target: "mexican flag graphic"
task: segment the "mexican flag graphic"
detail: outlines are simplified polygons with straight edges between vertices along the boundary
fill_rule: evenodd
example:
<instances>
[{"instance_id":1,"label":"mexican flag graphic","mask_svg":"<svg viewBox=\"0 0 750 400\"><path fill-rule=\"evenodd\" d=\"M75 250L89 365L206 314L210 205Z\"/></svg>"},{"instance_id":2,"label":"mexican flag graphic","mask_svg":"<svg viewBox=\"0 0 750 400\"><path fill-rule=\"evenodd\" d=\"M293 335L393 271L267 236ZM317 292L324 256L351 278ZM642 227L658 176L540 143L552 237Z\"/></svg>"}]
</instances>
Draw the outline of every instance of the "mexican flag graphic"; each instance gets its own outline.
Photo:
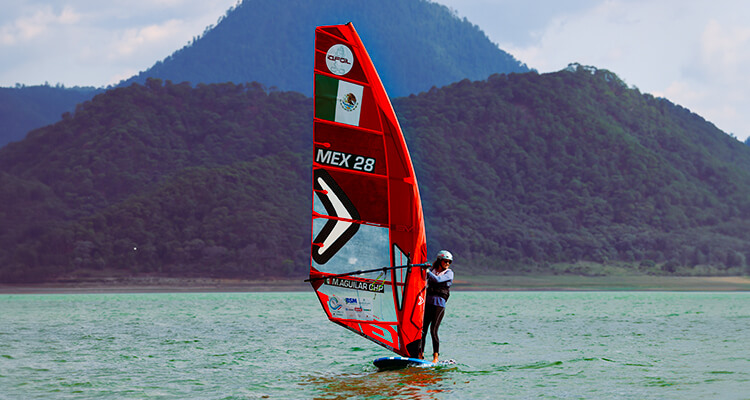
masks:
<instances>
[{"instance_id":1,"label":"mexican flag graphic","mask_svg":"<svg viewBox=\"0 0 750 400\"><path fill-rule=\"evenodd\" d=\"M350 125L359 126L361 107L361 103L363 95L363 86L340 80L323 75L315 75L315 117L318 118Z\"/></svg>"}]
</instances>

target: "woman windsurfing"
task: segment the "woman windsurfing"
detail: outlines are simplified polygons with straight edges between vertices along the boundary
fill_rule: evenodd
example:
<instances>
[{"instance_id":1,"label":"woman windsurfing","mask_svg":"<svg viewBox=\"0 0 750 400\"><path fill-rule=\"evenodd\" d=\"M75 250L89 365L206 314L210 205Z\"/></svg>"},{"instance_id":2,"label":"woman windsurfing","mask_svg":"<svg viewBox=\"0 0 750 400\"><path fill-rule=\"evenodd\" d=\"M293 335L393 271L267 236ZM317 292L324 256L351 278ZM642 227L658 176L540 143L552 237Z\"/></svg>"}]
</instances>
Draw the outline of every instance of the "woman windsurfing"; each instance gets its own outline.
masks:
<instances>
[{"instance_id":1,"label":"woman windsurfing","mask_svg":"<svg viewBox=\"0 0 750 400\"><path fill-rule=\"evenodd\" d=\"M438 330L444 314L447 301L450 295L450 286L452 285L454 274L450 267L453 260L452 254L446 250L442 250L437 253L436 260L427 271L427 280L428 282L421 345L419 358L424 359L424 350L428 328L429 328L432 340L433 356L433 363L437 363L439 355L439 343Z\"/></svg>"}]
</instances>

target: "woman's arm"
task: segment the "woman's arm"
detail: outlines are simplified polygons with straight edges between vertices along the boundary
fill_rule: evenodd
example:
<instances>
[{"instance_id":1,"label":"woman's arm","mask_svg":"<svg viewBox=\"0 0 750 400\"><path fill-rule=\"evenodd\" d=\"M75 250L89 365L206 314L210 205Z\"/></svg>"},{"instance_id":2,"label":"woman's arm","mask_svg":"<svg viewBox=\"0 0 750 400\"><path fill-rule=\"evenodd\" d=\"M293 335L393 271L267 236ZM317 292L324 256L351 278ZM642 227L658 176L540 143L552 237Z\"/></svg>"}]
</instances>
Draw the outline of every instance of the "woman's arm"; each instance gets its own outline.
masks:
<instances>
[{"instance_id":1,"label":"woman's arm","mask_svg":"<svg viewBox=\"0 0 750 400\"><path fill-rule=\"evenodd\" d=\"M428 279L437 283L439 283L444 282L452 280L454 275L452 270L449 270L445 273L441 275L437 275L432 272L432 270L427 270Z\"/></svg>"}]
</instances>

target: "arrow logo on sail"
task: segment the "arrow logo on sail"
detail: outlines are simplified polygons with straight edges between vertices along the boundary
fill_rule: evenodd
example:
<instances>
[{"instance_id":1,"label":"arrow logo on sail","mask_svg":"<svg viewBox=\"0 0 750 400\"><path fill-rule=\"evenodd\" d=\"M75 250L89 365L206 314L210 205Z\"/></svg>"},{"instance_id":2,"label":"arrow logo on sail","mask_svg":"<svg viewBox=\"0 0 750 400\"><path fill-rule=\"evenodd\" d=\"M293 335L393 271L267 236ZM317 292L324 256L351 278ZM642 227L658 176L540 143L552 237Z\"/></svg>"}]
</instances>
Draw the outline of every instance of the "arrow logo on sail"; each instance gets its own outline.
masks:
<instances>
[{"instance_id":1,"label":"arrow logo on sail","mask_svg":"<svg viewBox=\"0 0 750 400\"><path fill-rule=\"evenodd\" d=\"M314 173L314 188L317 196L325 208L328 215L333 218L329 219L313 241L312 256L313 260L319 264L326 264L357 232L360 225L352 221L359 221L360 216L354 205L344 192L327 171L318 168Z\"/></svg>"}]
</instances>

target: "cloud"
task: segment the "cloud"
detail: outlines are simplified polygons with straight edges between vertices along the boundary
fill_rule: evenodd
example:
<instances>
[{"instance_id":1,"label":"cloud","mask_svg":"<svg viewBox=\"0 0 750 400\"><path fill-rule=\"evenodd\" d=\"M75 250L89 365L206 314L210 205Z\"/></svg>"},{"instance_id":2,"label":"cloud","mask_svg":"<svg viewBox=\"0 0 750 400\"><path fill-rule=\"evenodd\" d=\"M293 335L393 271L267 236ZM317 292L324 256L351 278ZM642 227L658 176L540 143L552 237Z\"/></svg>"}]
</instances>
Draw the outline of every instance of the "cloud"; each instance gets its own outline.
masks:
<instances>
[{"instance_id":1,"label":"cloud","mask_svg":"<svg viewBox=\"0 0 750 400\"><path fill-rule=\"evenodd\" d=\"M714 19L708 21L701 37L701 51L700 58L703 66L712 76L731 82L743 81L750 84L747 72L750 66L750 26L727 26Z\"/></svg>"},{"instance_id":2,"label":"cloud","mask_svg":"<svg viewBox=\"0 0 750 400\"><path fill-rule=\"evenodd\" d=\"M616 73L621 74L651 68L649 80L637 84L650 86L650 81L663 80L667 76L674 75L675 71L671 70L673 63L663 63L661 68L652 68L654 61L667 57L681 59L685 57L681 48L674 48L671 43L674 37L680 35L678 26L672 26L678 31L671 33L665 32L663 17L670 5L664 1L654 4L641 2L599 1L596 5L573 13L563 13L550 19L547 24L534 35L538 40L527 46L519 46L514 43L499 42L502 48L507 48L521 60L543 72L558 71L571 62L577 62L611 70ZM628 81L629 76L620 76Z\"/></svg>"},{"instance_id":3,"label":"cloud","mask_svg":"<svg viewBox=\"0 0 750 400\"><path fill-rule=\"evenodd\" d=\"M17 82L31 85L46 82L85 86L101 86L115 83L149 67L190 42L192 38L201 35L207 26L215 24L237 0L110 0L65 0L63 7L57 0L15 0L3 8L0 19L0 86L12 86Z\"/></svg>"},{"instance_id":4,"label":"cloud","mask_svg":"<svg viewBox=\"0 0 750 400\"><path fill-rule=\"evenodd\" d=\"M704 10L704 17L695 21L695 40L685 44L690 48L691 56L681 67L681 72L668 86L654 94L660 95L688 108L715 124L719 128L743 141L750 136L750 119L744 110L750 109L750 77L747 73L750 68L750 26L746 19L738 20L735 15L749 15L739 6L734 12L712 10Z\"/></svg>"},{"instance_id":5,"label":"cloud","mask_svg":"<svg viewBox=\"0 0 750 400\"><path fill-rule=\"evenodd\" d=\"M453 11L461 18L466 18L472 23L478 25L495 43L513 43L518 46L527 46L534 43L538 39L537 34L547 26L553 18L566 14L575 14L582 10L588 9L597 4L600 0L537 0L529 1L507 0L433 0L446 6Z\"/></svg>"},{"instance_id":6,"label":"cloud","mask_svg":"<svg viewBox=\"0 0 750 400\"><path fill-rule=\"evenodd\" d=\"M60 11L56 13L51 6L46 6L42 8L34 11L32 15L20 17L15 20L5 24L0 29L0 45L8 46L19 45L39 37L57 29L61 26L77 24L82 17L70 7L66 6Z\"/></svg>"},{"instance_id":7,"label":"cloud","mask_svg":"<svg viewBox=\"0 0 750 400\"><path fill-rule=\"evenodd\" d=\"M172 19L163 23L130 29L121 32L121 36L118 41L114 44L112 53L110 53L110 58L115 60L129 57L146 47L151 46L157 46L162 43L168 42L173 43L183 38L188 30L184 21L176 20Z\"/></svg>"}]
</instances>

